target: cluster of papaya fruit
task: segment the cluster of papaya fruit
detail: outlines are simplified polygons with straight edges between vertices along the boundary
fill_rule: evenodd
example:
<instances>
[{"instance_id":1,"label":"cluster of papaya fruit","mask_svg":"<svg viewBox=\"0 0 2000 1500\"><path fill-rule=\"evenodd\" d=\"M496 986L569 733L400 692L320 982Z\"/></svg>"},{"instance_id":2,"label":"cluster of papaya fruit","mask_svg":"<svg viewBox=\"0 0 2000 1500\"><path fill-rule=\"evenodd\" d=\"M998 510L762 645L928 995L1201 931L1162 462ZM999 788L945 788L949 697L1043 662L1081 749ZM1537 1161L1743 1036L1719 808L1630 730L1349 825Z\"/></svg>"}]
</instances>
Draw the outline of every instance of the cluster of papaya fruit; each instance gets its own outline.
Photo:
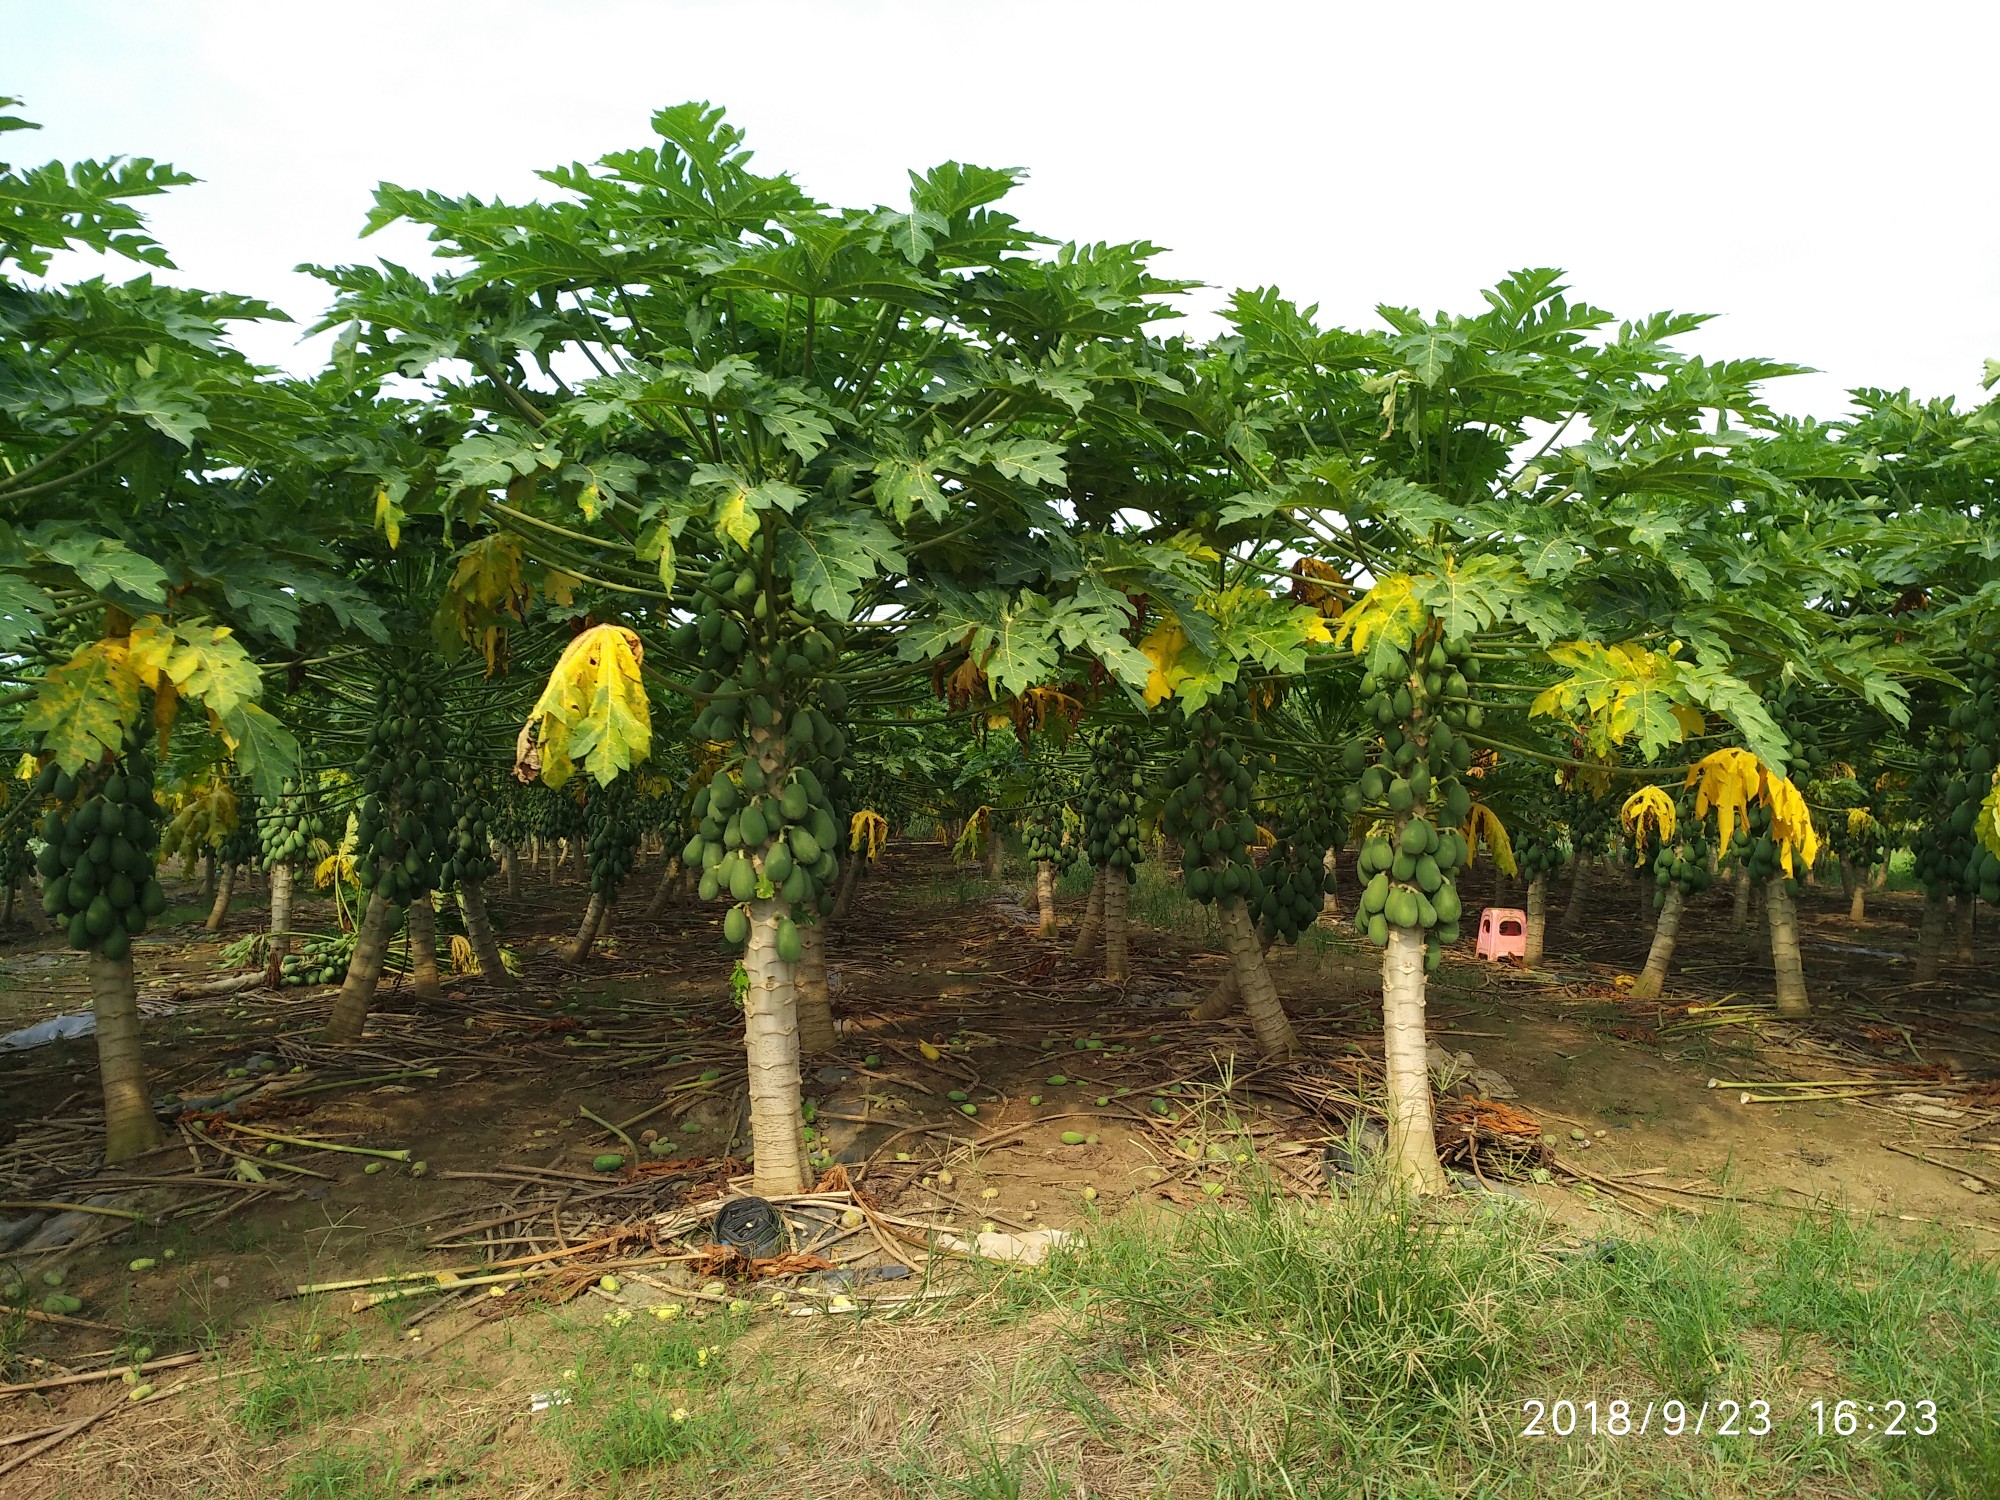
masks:
<instances>
[{"instance_id":1,"label":"cluster of papaya fruit","mask_svg":"<svg viewBox=\"0 0 2000 1500\"><path fill-rule=\"evenodd\" d=\"M1357 929L1378 947L1387 944L1390 927L1422 930L1426 936L1426 971L1436 968L1442 947L1458 941L1462 907L1454 875L1466 863L1467 843L1456 827L1440 830L1427 817L1412 814L1395 833L1375 832L1364 840L1357 861L1357 874L1364 882L1356 919Z\"/></svg>"},{"instance_id":2,"label":"cluster of papaya fruit","mask_svg":"<svg viewBox=\"0 0 2000 1500\"><path fill-rule=\"evenodd\" d=\"M590 787L584 807L585 849L591 891L613 898L632 868L641 831L634 817L632 788L633 776L620 775L607 785Z\"/></svg>"},{"instance_id":3,"label":"cluster of papaya fruit","mask_svg":"<svg viewBox=\"0 0 2000 1500\"><path fill-rule=\"evenodd\" d=\"M1343 795L1343 807L1351 814L1379 806L1395 817L1425 807L1434 789L1443 800L1446 819L1457 824L1470 814L1471 798L1458 777L1472 765L1472 746L1460 731L1474 727L1479 704L1461 701L1470 688L1465 668L1477 673L1477 662L1468 656L1453 658L1450 647L1440 643L1429 648L1422 672L1413 669L1401 681L1366 674L1361 681L1379 724L1385 702L1403 710L1382 727L1376 763L1368 763L1369 742L1351 741L1342 752L1342 770L1355 779Z\"/></svg>"},{"instance_id":4,"label":"cluster of papaya fruit","mask_svg":"<svg viewBox=\"0 0 2000 1500\"><path fill-rule=\"evenodd\" d=\"M1085 852L1092 865L1121 871L1128 882L1136 881L1136 868L1143 860L1138 816L1145 786L1136 737L1124 726L1115 726L1102 732L1093 743L1090 769L1091 785L1085 804Z\"/></svg>"},{"instance_id":5,"label":"cluster of papaya fruit","mask_svg":"<svg viewBox=\"0 0 2000 1500\"><path fill-rule=\"evenodd\" d=\"M475 779L468 777L460 780L454 807L455 814L440 871L441 888L451 889L464 882L483 883L492 877L497 867L488 826L494 807L488 789Z\"/></svg>"},{"instance_id":6,"label":"cluster of papaya fruit","mask_svg":"<svg viewBox=\"0 0 2000 1500\"><path fill-rule=\"evenodd\" d=\"M258 804L253 819L263 865L267 868L295 863L306 857L311 840L321 833L311 805L308 786L298 777L287 777L283 783L278 801Z\"/></svg>"},{"instance_id":7,"label":"cluster of papaya fruit","mask_svg":"<svg viewBox=\"0 0 2000 1500\"><path fill-rule=\"evenodd\" d=\"M735 742L746 730L784 736L788 753L817 747L838 760L844 753L844 736L816 709L800 708L787 719L787 707L814 690L827 712L837 716L845 712L845 689L828 675L837 660L837 644L810 616L794 607L781 580L766 589L754 568L720 563L709 571L696 615L673 631L675 650L702 663L693 685L704 704L692 727L697 739Z\"/></svg>"},{"instance_id":8,"label":"cluster of papaya fruit","mask_svg":"<svg viewBox=\"0 0 2000 1500\"><path fill-rule=\"evenodd\" d=\"M1289 815L1274 815L1273 833L1276 841L1258 874L1260 888L1250 907L1266 943L1279 938L1295 944L1304 930L1316 921L1323 906L1323 897L1334 890L1333 877L1325 864L1325 853L1342 839L1330 816L1331 799L1312 795Z\"/></svg>"},{"instance_id":9,"label":"cluster of papaya fruit","mask_svg":"<svg viewBox=\"0 0 2000 1500\"><path fill-rule=\"evenodd\" d=\"M224 868L252 864L259 860L262 852L259 825L262 813L260 803L254 795L246 792L239 796L237 821L225 833L217 849L217 863Z\"/></svg>"},{"instance_id":10,"label":"cluster of papaya fruit","mask_svg":"<svg viewBox=\"0 0 2000 1500\"><path fill-rule=\"evenodd\" d=\"M1063 844L1063 806L1053 786L1044 783L1038 790L1044 799L1026 809L1022 823L1022 831L1026 858L1032 864L1047 861L1059 871L1074 857L1076 851Z\"/></svg>"},{"instance_id":11,"label":"cluster of papaya fruit","mask_svg":"<svg viewBox=\"0 0 2000 1500\"><path fill-rule=\"evenodd\" d=\"M130 939L166 909L164 891L154 872L162 812L154 797L151 765L142 752L135 752L104 767L88 768L80 778L50 763L42 767L35 782L36 793L63 805L45 813L38 830L44 845L36 866L43 879L43 911L66 926L67 940L74 950L98 949L107 959L121 960L130 952Z\"/></svg>"},{"instance_id":12,"label":"cluster of papaya fruit","mask_svg":"<svg viewBox=\"0 0 2000 1500\"><path fill-rule=\"evenodd\" d=\"M1772 820L1769 808L1761 803L1752 803L1748 809L1741 832L1732 840L1732 847L1753 881L1760 886L1783 873L1782 853L1771 832ZM1795 871L1789 883L1796 888L1799 871Z\"/></svg>"},{"instance_id":13,"label":"cluster of papaya fruit","mask_svg":"<svg viewBox=\"0 0 2000 1500\"><path fill-rule=\"evenodd\" d=\"M451 837L453 808L446 777L446 750L436 716L437 691L414 659L402 658L391 662L378 688L375 722L369 731L360 766L363 801L358 818L359 880L372 893L379 885L385 898L400 906L436 887L443 852Z\"/></svg>"},{"instance_id":14,"label":"cluster of papaya fruit","mask_svg":"<svg viewBox=\"0 0 2000 1500\"><path fill-rule=\"evenodd\" d=\"M1253 811L1257 777L1235 726L1248 715L1248 697L1238 685L1225 686L1198 711L1177 710L1167 729L1168 769L1165 779L1164 831L1183 846L1183 885L1189 898L1205 903L1241 898L1248 904L1261 902L1264 895L1250 852L1259 834Z\"/></svg>"},{"instance_id":15,"label":"cluster of papaya fruit","mask_svg":"<svg viewBox=\"0 0 2000 1500\"><path fill-rule=\"evenodd\" d=\"M1655 909L1663 908L1669 887L1678 885L1684 896L1693 896L1709 888L1714 882L1709 866L1709 843L1703 831L1703 825L1695 818L1691 801L1685 798L1677 811L1677 838L1660 843L1650 859L1656 886L1653 902Z\"/></svg>"},{"instance_id":16,"label":"cluster of papaya fruit","mask_svg":"<svg viewBox=\"0 0 2000 1500\"><path fill-rule=\"evenodd\" d=\"M1512 848L1517 869L1523 878L1530 880L1548 875L1567 863L1571 856L1571 850L1567 842L1545 823Z\"/></svg>"},{"instance_id":17,"label":"cluster of papaya fruit","mask_svg":"<svg viewBox=\"0 0 2000 1500\"><path fill-rule=\"evenodd\" d=\"M1796 686L1786 685L1777 695L1772 705L1772 716L1786 737L1787 775L1801 788L1824 772L1832 760L1818 729L1809 719L1810 701Z\"/></svg>"}]
</instances>

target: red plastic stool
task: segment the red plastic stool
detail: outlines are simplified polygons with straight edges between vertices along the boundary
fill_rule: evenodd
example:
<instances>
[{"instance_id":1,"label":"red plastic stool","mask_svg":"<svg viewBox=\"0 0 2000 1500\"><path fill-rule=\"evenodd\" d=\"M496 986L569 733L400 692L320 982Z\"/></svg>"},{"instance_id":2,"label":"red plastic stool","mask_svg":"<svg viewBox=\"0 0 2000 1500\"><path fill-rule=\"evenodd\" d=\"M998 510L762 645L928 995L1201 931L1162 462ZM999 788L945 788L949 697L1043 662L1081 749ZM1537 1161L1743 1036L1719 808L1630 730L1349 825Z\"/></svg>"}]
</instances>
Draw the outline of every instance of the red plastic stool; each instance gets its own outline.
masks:
<instances>
[{"instance_id":1,"label":"red plastic stool","mask_svg":"<svg viewBox=\"0 0 2000 1500\"><path fill-rule=\"evenodd\" d=\"M1482 911L1476 947L1477 957L1493 960L1508 956L1525 956L1525 911L1517 908L1487 908Z\"/></svg>"}]
</instances>

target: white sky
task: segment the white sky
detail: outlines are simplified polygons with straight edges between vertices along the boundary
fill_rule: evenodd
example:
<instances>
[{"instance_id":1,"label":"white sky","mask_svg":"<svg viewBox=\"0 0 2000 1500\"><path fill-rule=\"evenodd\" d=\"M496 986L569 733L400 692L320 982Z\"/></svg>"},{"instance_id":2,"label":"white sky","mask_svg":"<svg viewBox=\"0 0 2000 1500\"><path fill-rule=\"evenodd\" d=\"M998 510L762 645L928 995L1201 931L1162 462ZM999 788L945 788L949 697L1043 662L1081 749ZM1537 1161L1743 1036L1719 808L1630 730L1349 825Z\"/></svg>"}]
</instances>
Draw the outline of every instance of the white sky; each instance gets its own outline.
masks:
<instances>
[{"instance_id":1,"label":"white sky","mask_svg":"<svg viewBox=\"0 0 2000 1500\"><path fill-rule=\"evenodd\" d=\"M1518 265L1562 265L1576 294L1621 316L1668 307L1724 314L1692 348L1715 357L1764 354L1820 369L1771 392L1783 409L1837 415L1846 387L1869 384L1978 399L1983 359L2000 356L2000 179L1994 171L1993 65L2000 56L2000 4L1844 3L1324 4L933 0L933 4L424 0L283 3L0 0L0 93L20 95L43 131L0 137L0 151L18 163L124 152L169 160L205 180L155 203L153 221L189 283L265 296L304 321L323 305L318 286L292 265L419 253L412 236L355 237L377 180L458 193L528 195L531 170L645 142L654 106L705 97L748 129L763 170L789 169L814 196L842 205L904 201L905 171L950 158L1032 170L1010 206L1030 227L1061 239L1151 239L1172 249L1162 269L1224 287L1273 283L1333 321L1367 324L1378 301L1476 312L1479 289ZM242 341L258 358L307 368L322 352L281 328Z\"/></svg>"}]
</instances>

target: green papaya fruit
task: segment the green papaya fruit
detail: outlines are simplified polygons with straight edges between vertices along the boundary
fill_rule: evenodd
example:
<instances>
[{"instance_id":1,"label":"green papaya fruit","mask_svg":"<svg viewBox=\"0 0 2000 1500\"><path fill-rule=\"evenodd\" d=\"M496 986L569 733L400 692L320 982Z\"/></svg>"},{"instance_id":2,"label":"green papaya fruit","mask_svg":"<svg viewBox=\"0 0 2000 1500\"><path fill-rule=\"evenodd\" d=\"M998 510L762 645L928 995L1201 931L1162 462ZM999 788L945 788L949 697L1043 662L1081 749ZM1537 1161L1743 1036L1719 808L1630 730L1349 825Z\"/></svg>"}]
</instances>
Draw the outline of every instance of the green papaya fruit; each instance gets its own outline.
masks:
<instances>
[{"instance_id":1,"label":"green papaya fruit","mask_svg":"<svg viewBox=\"0 0 2000 1500\"><path fill-rule=\"evenodd\" d=\"M1390 891L1385 908L1385 916L1392 926L1410 928L1418 925L1419 911L1416 894L1406 886L1398 885Z\"/></svg>"},{"instance_id":2,"label":"green papaya fruit","mask_svg":"<svg viewBox=\"0 0 2000 1500\"><path fill-rule=\"evenodd\" d=\"M792 964L798 963L802 957L802 943L799 930L791 917L781 917L777 923L776 952L781 961Z\"/></svg>"},{"instance_id":3,"label":"green papaya fruit","mask_svg":"<svg viewBox=\"0 0 2000 1500\"><path fill-rule=\"evenodd\" d=\"M731 906L725 914L723 926L724 938L732 945L740 946L747 942L750 931L750 920L747 910L741 906Z\"/></svg>"},{"instance_id":4,"label":"green papaya fruit","mask_svg":"<svg viewBox=\"0 0 2000 1500\"><path fill-rule=\"evenodd\" d=\"M746 859L739 859L729 879L729 890L733 899L739 901L748 901L756 895L756 875L751 863Z\"/></svg>"}]
</instances>

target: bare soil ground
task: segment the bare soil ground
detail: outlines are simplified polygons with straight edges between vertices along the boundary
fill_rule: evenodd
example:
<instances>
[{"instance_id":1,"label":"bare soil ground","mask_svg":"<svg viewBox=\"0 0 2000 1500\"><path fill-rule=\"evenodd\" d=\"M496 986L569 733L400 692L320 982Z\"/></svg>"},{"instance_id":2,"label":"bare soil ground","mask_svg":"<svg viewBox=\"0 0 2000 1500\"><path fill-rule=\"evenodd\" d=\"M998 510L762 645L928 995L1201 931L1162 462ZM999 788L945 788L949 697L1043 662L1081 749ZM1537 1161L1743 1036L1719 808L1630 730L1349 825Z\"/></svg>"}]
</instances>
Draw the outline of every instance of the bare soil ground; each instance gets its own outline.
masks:
<instances>
[{"instance_id":1,"label":"bare soil ground","mask_svg":"<svg viewBox=\"0 0 2000 1500\"><path fill-rule=\"evenodd\" d=\"M718 913L676 906L657 924L622 915L612 945L581 966L557 956L585 893L525 871L519 897L490 899L524 979L511 993L466 976L429 1004L386 986L363 1047L338 1053L316 1043L331 987L168 1001L262 916L262 889L243 891L224 934L202 933L191 905L135 946L156 1088L195 1102L168 1150L112 1173L94 1162L95 1075L88 1037L0 1057L0 1224L86 1201L106 1209L66 1248L5 1254L38 1308L47 1271L84 1304L79 1315L0 1317L0 1494L28 1496L335 1494L393 1493L591 1494L559 1419L530 1411L568 1359L628 1336L619 1309L702 1308L709 1267L666 1262L659 1224L741 1171L744 1069ZM1548 962L1535 974L1453 953L1432 983L1433 1038L1449 1053L1443 1140L1460 1166L1540 1205L1582 1243L1625 1224L1742 1210L1774 1221L1862 1216L1915 1235L1945 1228L1985 1251L2000 1245L2000 1029L1990 968L1960 965L1933 987L1911 982L1916 899L1879 892L1858 928L1837 891L1804 893L1811 1021L1777 1022L1759 933L1730 933L1728 892L1712 891L1684 919L1679 964L1661 1003L1628 998L1650 934L1633 887L1607 876L1576 933L1552 929ZM1294 1069L1261 1064L1246 1024L1194 1025L1183 1014L1223 970L1198 910L1162 894L1120 992L1032 930L1019 881L993 887L952 869L937 847L896 844L831 947L839 1053L807 1065L817 1143L883 1213L919 1226L1026 1233L1327 1191L1327 1149L1366 1113L1381 1047L1374 952L1334 929L1273 960L1310 1055ZM1052 1435L1051 1417L1009 1400L1026 1346L1018 1328L923 1316L914 1302L897 1318L763 1320L729 1335L731 1366L759 1370L757 1411L736 1410L703 1441L755 1445L772 1493L942 1493L897 1475L910 1435L986 1423L1011 1454ZM294 1298L297 1285L483 1266L623 1232L566 1278L365 1306L376 1287ZM86 1005L81 962L45 937L16 935L0 952L0 1034ZM158 1394L135 1405L119 1380L46 1381L120 1368L140 1346L189 1363L143 1375ZM1119 1444L1085 1450L1064 1483L1113 1495ZM270 1078L335 1085L214 1113L216 1097ZM852 1271L924 1265L919 1235L851 1257ZM589 1283L609 1262L653 1255L652 1279L606 1294ZM794 1432L786 1403L805 1390L850 1396ZM622 1126L639 1150L626 1172L594 1172L600 1153L626 1150L609 1126ZM268 1136L408 1153L407 1162L270 1142ZM626 1493L688 1493L638 1467ZM709 1346L697 1342L642 1350L665 1366ZM298 925L332 924L325 902L306 902ZM767 1297L768 1282L729 1285L723 1299ZM829 1284L805 1279L802 1300L823 1309ZM975 1300L1020 1295L975 1277Z\"/></svg>"}]
</instances>

